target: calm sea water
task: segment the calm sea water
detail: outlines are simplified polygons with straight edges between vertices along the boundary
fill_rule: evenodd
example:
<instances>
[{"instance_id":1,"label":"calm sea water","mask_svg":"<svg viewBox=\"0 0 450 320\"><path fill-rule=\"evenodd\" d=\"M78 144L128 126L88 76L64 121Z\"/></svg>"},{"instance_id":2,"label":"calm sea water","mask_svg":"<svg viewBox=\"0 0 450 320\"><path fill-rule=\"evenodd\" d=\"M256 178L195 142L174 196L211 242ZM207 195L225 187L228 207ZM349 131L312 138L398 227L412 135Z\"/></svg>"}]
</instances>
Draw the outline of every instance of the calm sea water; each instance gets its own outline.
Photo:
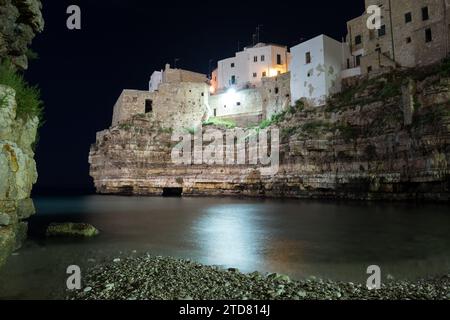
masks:
<instances>
[{"instance_id":1,"label":"calm sea water","mask_svg":"<svg viewBox=\"0 0 450 320\"><path fill-rule=\"evenodd\" d=\"M236 267L245 272L259 271L284 273L298 279L313 276L345 281L359 282L367 280L366 270L369 265L380 265L384 277L391 275L398 279L412 279L450 272L450 205L428 205L389 203L330 202L320 201L216 198L147 198L104 196L89 196L68 198L36 198L35 202L38 213L30 220L30 238L21 250L10 258L6 266L0 272L0 298L31 298L36 299L61 298L65 289L66 269L69 265L79 265L84 270L95 263L109 262L116 258L146 253L192 259L202 263L227 267ZM101 235L96 238L87 240L65 239L45 239L43 235L46 226L52 222L86 222L94 225L101 230Z\"/></svg>"}]
</instances>

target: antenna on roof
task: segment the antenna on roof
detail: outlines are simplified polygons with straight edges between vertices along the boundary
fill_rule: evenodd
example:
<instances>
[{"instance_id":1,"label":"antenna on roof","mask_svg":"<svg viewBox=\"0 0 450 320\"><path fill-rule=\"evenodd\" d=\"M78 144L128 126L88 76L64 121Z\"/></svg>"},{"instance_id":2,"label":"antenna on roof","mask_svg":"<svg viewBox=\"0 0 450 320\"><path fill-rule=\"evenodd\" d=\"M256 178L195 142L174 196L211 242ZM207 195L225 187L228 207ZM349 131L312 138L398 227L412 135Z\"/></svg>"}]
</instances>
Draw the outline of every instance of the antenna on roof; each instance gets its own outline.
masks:
<instances>
[{"instance_id":1,"label":"antenna on roof","mask_svg":"<svg viewBox=\"0 0 450 320\"><path fill-rule=\"evenodd\" d=\"M253 39L253 46L255 46L256 42L255 44L257 35L255 34L252 35Z\"/></svg>"},{"instance_id":2,"label":"antenna on roof","mask_svg":"<svg viewBox=\"0 0 450 320\"><path fill-rule=\"evenodd\" d=\"M257 39L257 43L261 42L260 41L261 31L263 29L263 25L262 24L258 24L258 26L256 28Z\"/></svg>"}]
</instances>

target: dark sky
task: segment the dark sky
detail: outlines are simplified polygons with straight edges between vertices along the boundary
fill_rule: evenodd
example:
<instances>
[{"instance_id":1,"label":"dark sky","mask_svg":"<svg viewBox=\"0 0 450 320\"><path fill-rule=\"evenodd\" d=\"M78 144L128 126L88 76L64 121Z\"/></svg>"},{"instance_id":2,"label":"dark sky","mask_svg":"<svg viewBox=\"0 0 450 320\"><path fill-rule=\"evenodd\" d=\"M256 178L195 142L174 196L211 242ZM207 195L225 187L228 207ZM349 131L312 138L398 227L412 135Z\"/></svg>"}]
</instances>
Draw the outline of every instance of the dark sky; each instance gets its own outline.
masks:
<instances>
[{"instance_id":1,"label":"dark sky","mask_svg":"<svg viewBox=\"0 0 450 320\"><path fill-rule=\"evenodd\" d=\"M180 59L178 66L190 70L207 73L210 58L215 61L234 55L239 41L241 46L250 44L257 24L264 25L260 41L277 43L292 46L323 33L340 40L346 33L346 21L359 15L364 11L364 0L339 1L333 0L299 1L211 1L205 2L183 1L178 2L168 1L130 0L67 0L44 1L43 15L47 25L45 31L34 40L32 47L41 58L32 62L26 76L29 81L40 86L45 106L45 123L40 132L41 137L36 156L39 178L35 191L42 193L47 191L74 190L92 192L92 181L89 175L88 155L90 146L95 140L95 133L109 127L111 122L113 105L123 89L147 89L149 77L153 71L162 69L165 63L172 63L176 57ZM66 27L66 8L72 4L80 5L82 12L82 31L69 31Z\"/></svg>"}]
</instances>

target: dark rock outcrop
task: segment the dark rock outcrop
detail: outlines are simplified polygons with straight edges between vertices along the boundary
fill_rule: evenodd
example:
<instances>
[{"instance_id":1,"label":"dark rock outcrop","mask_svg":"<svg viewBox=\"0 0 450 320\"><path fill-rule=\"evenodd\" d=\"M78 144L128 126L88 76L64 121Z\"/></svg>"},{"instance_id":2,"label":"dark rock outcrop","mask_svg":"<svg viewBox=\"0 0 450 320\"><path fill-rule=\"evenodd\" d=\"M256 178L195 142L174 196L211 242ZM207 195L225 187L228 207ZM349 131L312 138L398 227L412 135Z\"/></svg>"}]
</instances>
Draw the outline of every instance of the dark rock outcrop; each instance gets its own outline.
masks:
<instances>
[{"instance_id":1,"label":"dark rock outcrop","mask_svg":"<svg viewBox=\"0 0 450 320\"><path fill-rule=\"evenodd\" d=\"M22 69L28 69L28 49L36 34L42 32L44 27L44 21L41 12L42 3L38 0L0 0L0 59L10 58L16 66Z\"/></svg>"}]
</instances>

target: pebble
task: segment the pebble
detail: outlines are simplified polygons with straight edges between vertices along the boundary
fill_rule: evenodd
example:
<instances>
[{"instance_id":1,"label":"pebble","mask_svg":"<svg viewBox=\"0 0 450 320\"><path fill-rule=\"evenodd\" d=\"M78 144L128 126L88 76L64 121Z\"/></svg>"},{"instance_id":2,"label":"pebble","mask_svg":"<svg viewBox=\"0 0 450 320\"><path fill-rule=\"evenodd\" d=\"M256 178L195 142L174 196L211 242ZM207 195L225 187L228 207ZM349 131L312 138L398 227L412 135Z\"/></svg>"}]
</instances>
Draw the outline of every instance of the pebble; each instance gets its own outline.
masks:
<instances>
[{"instance_id":1,"label":"pebble","mask_svg":"<svg viewBox=\"0 0 450 320\"><path fill-rule=\"evenodd\" d=\"M220 269L195 263L168 257L154 257L150 255L139 256L133 255L128 258L114 259L112 263L94 265L87 270L83 279L87 287L81 292L76 291L68 293L67 299L110 300L237 300L298 299L332 300L345 298L351 300L397 300L416 299L437 300L446 297L450 300L450 293L442 289L450 286L450 277L440 277L412 282L404 281L391 281L384 284L380 290L366 290L365 284L328 281L313 277L298 281L292 280L286 275L274 273L270 274L266 277L259 273L243 274L237 268ZM106 288L103 290L93 290L93 288Z\"/></svg>"}]
</instances>

